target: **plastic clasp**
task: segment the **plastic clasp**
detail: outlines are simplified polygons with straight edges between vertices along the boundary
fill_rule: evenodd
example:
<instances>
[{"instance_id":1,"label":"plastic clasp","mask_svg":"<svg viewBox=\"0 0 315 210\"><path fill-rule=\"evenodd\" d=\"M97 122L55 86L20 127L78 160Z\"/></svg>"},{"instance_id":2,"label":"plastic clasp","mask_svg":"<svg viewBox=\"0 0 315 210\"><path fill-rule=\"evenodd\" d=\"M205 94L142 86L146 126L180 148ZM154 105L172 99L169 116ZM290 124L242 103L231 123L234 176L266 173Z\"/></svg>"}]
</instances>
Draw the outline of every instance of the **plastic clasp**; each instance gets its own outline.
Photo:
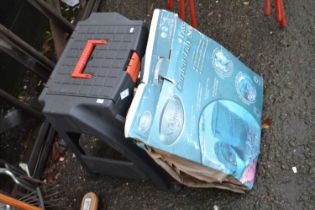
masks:
<instances>
[{"instance_id":1,"label":"plastic clasp","mask_svg":"<svg viewBox=\"0 0 315 210\"><path fill-rule=\"evenodd\" d=\"M82 53L72 73L72 77L75 78L91 79L92 77L92 75L90 74L86 74L82 73L96 45L103 44L101 45L107 44L107 41L105 40L88 40Z\"/></svg>"},{"instance_id":2,"label":"plastic clasp","mask_svg":"<svg viewBox=\"0 0 315 210\"><path fill-rule=\"evenodd\" d=\"M127 70L126 70L129 75L134 83L136 83L138 77L139 71L140 73L141 64L140 59L137 53L135 52L134 51L130 59L129 63L127 67Z\"/></svg>"}]
</instances>

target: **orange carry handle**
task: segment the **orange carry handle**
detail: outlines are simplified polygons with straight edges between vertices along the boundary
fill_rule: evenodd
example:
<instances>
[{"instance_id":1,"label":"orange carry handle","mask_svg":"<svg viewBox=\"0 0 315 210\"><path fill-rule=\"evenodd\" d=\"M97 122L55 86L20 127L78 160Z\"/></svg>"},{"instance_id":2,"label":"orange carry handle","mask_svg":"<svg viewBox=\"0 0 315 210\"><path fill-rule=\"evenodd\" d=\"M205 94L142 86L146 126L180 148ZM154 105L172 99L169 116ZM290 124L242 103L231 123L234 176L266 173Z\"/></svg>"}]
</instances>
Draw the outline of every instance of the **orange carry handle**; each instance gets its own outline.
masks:
<instances>
[{"instance_id":1,"label":"orange carry handle","mask_svg":"<svg viewBox=\"0 0 315 210\"><path fill-rule=\"evenodd\" d=\"M133 52L133 53L130 60L126 70L129 75L134 83L136 83L138 77L139 71L140 73L141 64L140 59L137 53L135 52Z\"/></svg>"},{"instance_id":2,"label":"orange carry handle","mask_svg":"<svg viewBox=\"0 0 315 210\"><path fill-rule=\"evenodd\" d=\"M88 40L84 49L74 69L72 73L72 77L75 78L91 79L92 77L92 75L90 74L86 74L82 73L89 59L89 58L93 51L96 45L101 44L107 44L107 41L105 40Z\"/></svg>"}]
</instances>

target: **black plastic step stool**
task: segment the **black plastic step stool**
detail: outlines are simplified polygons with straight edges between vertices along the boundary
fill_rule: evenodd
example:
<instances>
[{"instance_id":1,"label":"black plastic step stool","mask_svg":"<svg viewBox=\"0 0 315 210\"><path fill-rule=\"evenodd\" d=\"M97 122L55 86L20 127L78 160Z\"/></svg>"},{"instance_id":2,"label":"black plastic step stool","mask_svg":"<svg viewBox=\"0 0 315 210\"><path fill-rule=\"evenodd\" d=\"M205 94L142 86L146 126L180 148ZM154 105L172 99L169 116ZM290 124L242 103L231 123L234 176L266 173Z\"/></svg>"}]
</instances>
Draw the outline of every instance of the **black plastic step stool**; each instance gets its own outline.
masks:
<instances>
[{"instance_id":1,"label":"black plastic step stool","mask_svg":"<svg viewBox=\"0 0 315 210\"><path fill-rule=\"evenodd\" d=\"M40 101L44 104L43 113L89 172L99 174L117 176L138 179L151 179L158 188L166 190L174 190L178 188L177 183L149 157L146 153L130 140L125 139L123 133L125 117L133 96L133 91L140 67L140 62L145 50L147 39L147 31L142 21L132 21L116 13L93 13L88 20L79 22L70 38L64 51L40 97ZM93 135L126 157L130 161L115 160L87 155L78 142L81 134Z\"/></svg>"}]
</instances>

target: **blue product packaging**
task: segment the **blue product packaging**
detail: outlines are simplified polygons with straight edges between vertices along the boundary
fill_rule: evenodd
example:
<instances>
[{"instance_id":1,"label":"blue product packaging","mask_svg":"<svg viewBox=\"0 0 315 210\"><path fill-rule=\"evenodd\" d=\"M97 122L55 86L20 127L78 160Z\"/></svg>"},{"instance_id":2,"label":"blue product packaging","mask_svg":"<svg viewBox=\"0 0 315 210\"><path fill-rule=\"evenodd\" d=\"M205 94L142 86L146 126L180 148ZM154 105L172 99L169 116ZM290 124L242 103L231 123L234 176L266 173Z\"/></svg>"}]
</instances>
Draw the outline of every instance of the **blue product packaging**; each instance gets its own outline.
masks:
<instances>
[{"instance_id":1,"label":"blue product packaging","mask_svg":"<svg viewBox=\"0 0 315 210\"><path fill-rule=\"evenodd\" d=\"M221 45L179 19L176 14L163 10L156 9L153 16L141 79L127 116L125 127L125 136L136 139L149 146L226 174L230 176L249 189L253 187L256 164L260 149L261 127L263 96L263 78L252 71Z\"/></svg>"}]
</instances>

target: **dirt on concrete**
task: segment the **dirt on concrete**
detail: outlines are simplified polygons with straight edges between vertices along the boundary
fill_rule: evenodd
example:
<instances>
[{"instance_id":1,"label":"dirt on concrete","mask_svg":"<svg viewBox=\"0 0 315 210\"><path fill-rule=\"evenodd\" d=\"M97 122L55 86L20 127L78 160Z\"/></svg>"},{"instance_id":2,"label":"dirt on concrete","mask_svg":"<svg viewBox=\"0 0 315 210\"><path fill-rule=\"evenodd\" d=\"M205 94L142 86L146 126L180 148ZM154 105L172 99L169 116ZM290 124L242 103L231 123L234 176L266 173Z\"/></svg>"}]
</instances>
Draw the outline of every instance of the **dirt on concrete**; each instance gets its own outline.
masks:
<instances>
[{"instance_id":1,"label":"dirt on concrete","mask_svg":"<svg viewBox=\"0 0 315 210\"><path fill-rule=\"evenodd\" d=\"M80 203L84 194L90 191L96 192L100 199L100 209L227 209L315 209L315 135L314 130L315 104L315 58L315 0L289 0L285 1L287 28L282 31L274 17L274 13L269 17L263 16L264 1L244 0L196 0L196 11L199 31L220 43L237 56L248 66L264 78L264 109L263 116L272 118L273 122L270 128L263 131L260 155L254 188L246 194L237 194L222 190L214 189L198 189L184 188L176 193L160 191L147 181L138 181L102 176L94 177L88 176L76 158L69 151L61 165L61 171L57 180L64 186L65 194L64 205L74 209L79 209ZM131 19L137 19L144 20L149 27L150 22L154 8L166 8L166 0L108 0L101 3L102 11L113 11L118 12ZM178 1L174 1L176 6L174 10L178 11ZM293 172L292 167L296 167L297 173Z\"/></svg>"}]
</instances>

